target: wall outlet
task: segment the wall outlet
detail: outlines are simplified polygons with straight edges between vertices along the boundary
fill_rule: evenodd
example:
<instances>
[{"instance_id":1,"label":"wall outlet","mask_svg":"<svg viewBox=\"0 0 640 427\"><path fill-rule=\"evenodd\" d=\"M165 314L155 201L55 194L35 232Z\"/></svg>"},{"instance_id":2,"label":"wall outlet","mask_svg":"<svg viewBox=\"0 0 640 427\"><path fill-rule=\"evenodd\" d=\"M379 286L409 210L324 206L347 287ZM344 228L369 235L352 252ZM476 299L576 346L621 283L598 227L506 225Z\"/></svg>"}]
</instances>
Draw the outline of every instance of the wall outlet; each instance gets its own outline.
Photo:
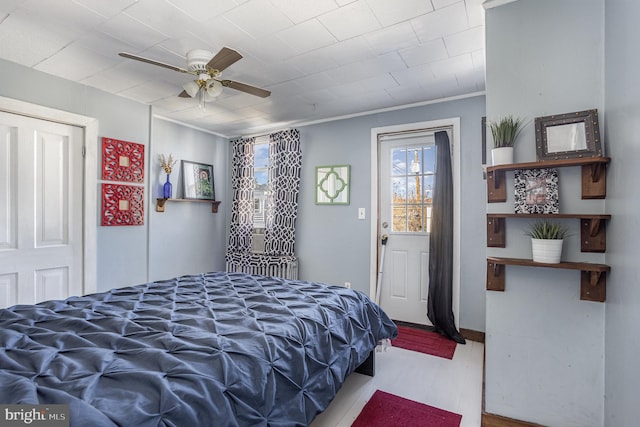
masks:
<instances>
[{"instance_id":1,"label":"wall outlet","mask_svg":"<svg viewBox=\"0 0 640 427\"><path fill-rule=\"evenodd\" d=\"M349 281L345 282L344 283L344 287L351 289L351 282L347 282Z\"/></svg>"}]
</instances>

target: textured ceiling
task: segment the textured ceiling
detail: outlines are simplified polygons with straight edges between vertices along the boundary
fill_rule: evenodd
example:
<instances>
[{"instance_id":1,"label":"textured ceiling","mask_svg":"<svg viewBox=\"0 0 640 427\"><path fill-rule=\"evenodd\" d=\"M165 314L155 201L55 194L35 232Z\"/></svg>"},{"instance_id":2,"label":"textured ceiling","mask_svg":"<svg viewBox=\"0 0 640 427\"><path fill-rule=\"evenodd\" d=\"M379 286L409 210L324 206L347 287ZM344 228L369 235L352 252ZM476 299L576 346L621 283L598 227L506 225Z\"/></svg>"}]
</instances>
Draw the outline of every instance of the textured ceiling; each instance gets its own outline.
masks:
<instances>
[{"instance_id":1,"label":"textured ceiling","mask_svg":"<svg viewBox=\"0 0 640 427\"><path fill-rule=\"evenodd\" d=\"M484 11L481 0L139 0L1 0L0 5L0 58L144 103L153 105L155 114L226 136L247 135L294 125L484 91ZM271 97L261 98L227 88L203 110L195 99L176 97L193 76L117 56L124 51L186 69L186 52L192 49L204 49L215 53L224 46L238 50L244 58L225 69L221 77L271 90Z\"/></svg>"}]
</instances>

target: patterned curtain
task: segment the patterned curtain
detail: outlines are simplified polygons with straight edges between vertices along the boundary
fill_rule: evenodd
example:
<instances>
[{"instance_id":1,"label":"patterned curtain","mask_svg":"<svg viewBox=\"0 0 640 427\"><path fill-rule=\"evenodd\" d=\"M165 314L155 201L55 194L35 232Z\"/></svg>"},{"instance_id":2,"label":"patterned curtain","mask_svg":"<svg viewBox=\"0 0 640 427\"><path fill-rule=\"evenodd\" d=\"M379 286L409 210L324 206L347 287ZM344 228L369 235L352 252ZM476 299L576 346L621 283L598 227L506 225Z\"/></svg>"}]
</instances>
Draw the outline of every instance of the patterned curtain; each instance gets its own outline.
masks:
<instances>
[{"instance_id":1,"label":"patterned curtain","mask_svg":"<svg viewBox=\"0 0 640 427\"><path fill-rule=\"evenodd\" d=\"M244 254L248 257L251 253L252 245L254 200L253 196L254 180L254 146L255 138L251 138L243 139L242 138L231 141L232 157L232 188L233 192L231 222L230 223L230 232L227 259L232 253L239 254Z\"/></svg>"},{"instance_id":2,"label":"patterned curtain","mask_svg":"<svg viewBox=\"0 0 640 427\"><path fill-rule=\"evenodd\" d=\"M297 214L298 198L302 160L300 145L300 134L298 129L291 129L270 134L269 151L269 171L265 235L265 254L273 256L294 256L295 224Z\"/></svg>"}]
</instances>

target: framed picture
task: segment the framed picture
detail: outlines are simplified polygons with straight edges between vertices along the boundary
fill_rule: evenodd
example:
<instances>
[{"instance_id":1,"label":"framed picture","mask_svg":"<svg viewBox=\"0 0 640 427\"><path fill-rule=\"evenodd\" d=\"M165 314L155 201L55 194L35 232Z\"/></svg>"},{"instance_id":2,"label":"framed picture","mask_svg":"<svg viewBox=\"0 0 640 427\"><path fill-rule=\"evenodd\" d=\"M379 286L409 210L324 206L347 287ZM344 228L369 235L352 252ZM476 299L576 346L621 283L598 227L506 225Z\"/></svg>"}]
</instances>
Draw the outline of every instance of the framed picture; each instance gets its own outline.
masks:
<instances>
[{"instance_id":1,"label":"framed picture","mask_svg":"<svg viewBox=\"0 0 640 427\"><path fill-rule=\"evenodd\" d=\"M350 201L349 187L350 179L350 165L335 165L331 166L320 166L316 167L316 204L321 205L349 205Z\"/></svg>"},{"instance_id":2,"label":"framed picture","mask_svg":"<svg viewBox=\"0 0 640 427\"><path fill-rule=\"evenodd\" d=\"M602 156L602 151L599 130L598 114L596 109L577 112L536 118L535 122L536 134L536 146L538 161L586 157L593 157Z\"/></svg>"},{"instance_id":3,"label":"framed picture","mask_svg":"<svg viewBox=\"0 0 640 427\"><path fill-rule=\"evenodd\" d=\"M515 194L515 213L520 214L559 214L558 183L558 173L557 169L534 169L532 170L514 170Z\"/></svg>"},{"instance_id":4,"label":"framed picture","mask_svg":"<svg viewBox=\"0 0 640 427\"><path fill-rule=\"evenodd\" d=\"M212 165L181 160L182 171L183 193L183 198L188 199L215 200L215 194L213 172L213 167Z\"/></svg>"}]
</instances>

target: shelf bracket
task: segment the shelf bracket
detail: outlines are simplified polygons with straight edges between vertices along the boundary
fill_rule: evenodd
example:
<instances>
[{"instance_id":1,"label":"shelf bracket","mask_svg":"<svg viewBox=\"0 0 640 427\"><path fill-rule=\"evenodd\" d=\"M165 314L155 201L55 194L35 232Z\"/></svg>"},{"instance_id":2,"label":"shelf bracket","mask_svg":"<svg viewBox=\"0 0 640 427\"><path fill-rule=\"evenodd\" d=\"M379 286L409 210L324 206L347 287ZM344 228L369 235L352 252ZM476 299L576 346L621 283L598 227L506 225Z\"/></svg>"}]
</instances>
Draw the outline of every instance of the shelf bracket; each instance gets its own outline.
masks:
<instances>
[{"instance_id":1,"label":"shelf bracket","mask_svg":"<svg viewBox=\"0 0 640 427\"><path fill-rule=\"evenodd\" d=\"M597 286L603 272L593 271L594 272L590 272L590 285L593 287Z\"/></svg>"},{"instance_id":2,"label":"shelf bracket","mask_svg":"<svg viewBox=\"0 0 640 427\"><path fill-rule=\"evenodd\" d=\"M493 232L495 233L499 233L501 229L501 221L498 220L498 218L494 218L492 219L494 220L489 222L493 222Z\"/></svg>"},{"instance_id":3,"label":"shelf bracket","mask_svg":"<svg viewBox=\"0 0 640 427\"><path fill-rule=\"evenodd\" d=\"M595 252L602 253L606 251L606 228L604 224L605 219L599 218L581 218L581 252Z\"/></svg>"},{"instance_id":4,"label":"shelf bracket","mask_svg":"<svg viewBox=\"0 0 640 427\"><path fill-rule=\"evenodd\" d=\"M600 227L602 220L600 219L591 219L590 222L590 236L593 237L597 236L598 233L600 229Z\"/></svg>"},{"instance_id":5,"label":"shelf bracket","mask_svg":"<svg viewBox=\"0 0 640 427\"><path fill-rule=\"evenodd\" d=\"M487 271L486 290L497 291L505 291L505 266L502 264L495 263L487 260Z\"/></svg>"},{"instance_id":6,"label":"shelf bracket","mask_svg":"<svg viewBox=\"0 0 640 427\"><path fill-rule=\"evenodd\" d=\"M506 239L505 218L500 218L489 215L487 215L487 247L497 247L504 248L506 244Z\"/></svg>"},{"instance_id":7,"label":"shelf bracket","mask_svg":"<svg viewBox=\"0 0 640 427\"><path fill-rule=\"evenodd\" d=\"M606 272L598 271L581 271L581 287L580 298L581 300L597 302L605 302L606 298Z\"/></svg>"},{"instance_id":8,"label":"shelf bracket","mask_svg":"<svg viewBox=\"0 0 640 427\"><path fill-rule=\"evenodd\" d=\"M596 183L600 181L603 170L605 167L605 165L601 163L595 163L590 165L591 173L591 177L592 183Z\"/></svg>"},{"instance_id":9,"label":"shelf bracket","mask_svg":"<svg viewBox=\"0 0 640 427\"><path fill-rule=\"evenodd\" d=\"M506 202L506 194L505 171L503 170L494 170L487 173L488 203L499 202Z\"/></svg>"},{"instance_id":10,"label":"shelf bracket","mask_svg":"<svg viewBox=\"0 0 640 427\"><path fill-rule=\"evenodd\" d=\"M165 212L165 204L167 199L163 198L158 198L156 201L156 212Z\"/></svg>"},{"instance_id":11,"label":"shelf bracket","mask_svg":"<svg viewBox=\"0 0 640 427\"><path fill-rule=\"evenodd\" d=\"M582 199L602 199L606 198L606 174L605 172L606 164L602 163L593 163L586 165L582 165Z\"/></svg>"}]
</instances>

